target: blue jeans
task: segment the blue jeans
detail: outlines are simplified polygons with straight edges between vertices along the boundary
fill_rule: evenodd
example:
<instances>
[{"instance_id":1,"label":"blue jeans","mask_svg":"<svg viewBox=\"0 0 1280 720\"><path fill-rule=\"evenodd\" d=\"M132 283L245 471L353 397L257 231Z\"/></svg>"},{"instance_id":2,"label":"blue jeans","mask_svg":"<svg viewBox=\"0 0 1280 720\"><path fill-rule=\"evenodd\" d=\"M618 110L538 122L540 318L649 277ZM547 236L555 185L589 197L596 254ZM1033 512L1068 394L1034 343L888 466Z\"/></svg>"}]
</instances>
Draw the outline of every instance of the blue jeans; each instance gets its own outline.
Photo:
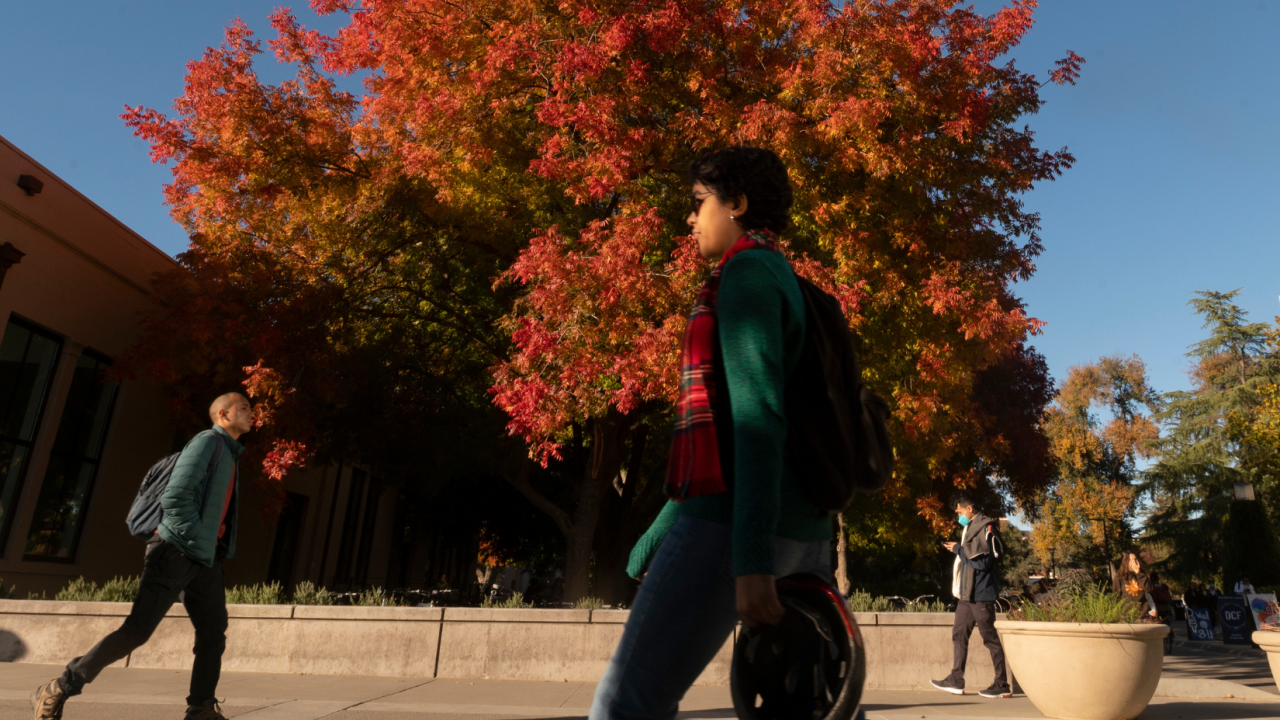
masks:
<instances>
[{"instance_id":1,"label":"blue jeans","mask_svg":"<svg viewBox=\"0 0 1280 720\"><path fill-rule=\"evenodd\" d=\"M640 587L617 649L597 687L589 720L667 720L676 717L679 701L727 640L740 620L736 610L735 582L730 570L731 530L726 525L682 515L668 533L657 552ZM830 580L830 543L775 538L775 572L778 577L808 571Z\"/></svg>"}]
</instances>

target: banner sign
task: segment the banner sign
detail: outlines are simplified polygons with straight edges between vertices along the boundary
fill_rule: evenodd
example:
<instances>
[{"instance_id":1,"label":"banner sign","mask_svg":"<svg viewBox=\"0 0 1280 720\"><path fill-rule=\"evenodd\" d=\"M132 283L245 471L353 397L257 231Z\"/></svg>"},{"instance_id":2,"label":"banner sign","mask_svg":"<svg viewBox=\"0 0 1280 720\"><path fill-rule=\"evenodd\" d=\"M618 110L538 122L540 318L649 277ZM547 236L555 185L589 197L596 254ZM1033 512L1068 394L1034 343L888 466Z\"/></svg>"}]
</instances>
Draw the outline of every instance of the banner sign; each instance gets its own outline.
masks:
<instances>
[{"instance_id":1,"label":"banner sign","mask_svg":"<svg viewBox=\"0 0 1280 720\"><path fill-rule=\"evenodd\" d=\"M1274 593L1266 594L1244 594L1246 604L1254 619L1254 627L1259 629L1280 624L1280 608L1277 604L1277 599Z\"/></svg>"},{"instance_id":2,"label":"banner sign","mask_svg":"<svg viewBox=\"0 0 1280 720\"><path fill-rule=\"evenodd\" d=\"M1219 621L1222 628L1222 639L1225 644L1236 644L1251 645L1252 625L1251 612L1247 609L1243 596L1218 596L1217 601L1217 606Z\"/></svg>"},{"instance_id":3,"label":"banner sign","mask_svg":"<svg viewBox=\"0 0 1280 720\"><path fill-rule=\"evenodd\" d=\"M1214 641L1215 639L1210 610L1207 608L1187 606L1186 611L1186 620L1189 640L1194 641Z\"/></svg>"}]
</instances>

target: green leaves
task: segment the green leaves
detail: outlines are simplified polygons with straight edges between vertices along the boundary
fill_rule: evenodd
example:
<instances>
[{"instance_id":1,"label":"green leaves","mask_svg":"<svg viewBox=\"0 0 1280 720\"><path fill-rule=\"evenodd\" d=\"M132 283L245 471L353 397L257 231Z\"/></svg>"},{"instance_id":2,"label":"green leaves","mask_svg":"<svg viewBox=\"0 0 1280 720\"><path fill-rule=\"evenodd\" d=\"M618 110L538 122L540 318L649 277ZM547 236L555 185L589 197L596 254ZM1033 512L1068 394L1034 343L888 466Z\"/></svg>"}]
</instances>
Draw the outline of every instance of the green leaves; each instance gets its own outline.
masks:
<instances>
[{"instance_id":1,"label":"green leaves","mask_svg":"<svg viewBox=\"0 0 1280 720\"><path fill-rule=\"evenodd\" d=\"M1143 491L1155 506L1147 524L1149 539L1171 551L1163 569L1179 580L1216 578L1222 570L1224 527L1235 483L1253 483L1259 498L1275 512L1280 506L1280 481L1268 461L1276 451L1256 433L1267 421L1269 390L1280 378L1280 346L1275 345L1276 327L1266 323L1249 323L1246 311L1234 303L1240 289L1227 292L1201 291L1188 303L1203 320L1209 336L1191 346L1187 356L1195 362L1191 369L1192 390L1167 393L1162 398L1163 406L1157 417L1164 432L1155 446L1160 460L1144 474Z\"/></svg>"}]
</instances>

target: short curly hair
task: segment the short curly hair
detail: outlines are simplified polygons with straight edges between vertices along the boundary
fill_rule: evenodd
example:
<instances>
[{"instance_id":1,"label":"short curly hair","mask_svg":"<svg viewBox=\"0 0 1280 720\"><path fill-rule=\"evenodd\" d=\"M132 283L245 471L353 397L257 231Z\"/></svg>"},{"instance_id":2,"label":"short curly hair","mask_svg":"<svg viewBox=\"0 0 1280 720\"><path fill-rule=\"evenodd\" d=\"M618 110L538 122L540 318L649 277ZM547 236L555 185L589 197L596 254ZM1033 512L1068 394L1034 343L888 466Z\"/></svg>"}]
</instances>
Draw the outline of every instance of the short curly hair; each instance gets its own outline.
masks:
<instances>
[{"instance_id":1,"label":"short curly hair","mask_svg":"<svg viewBox=\"0 0 1280 720\"><path fill-rule=\"evenodd\" d=\"M741 146L732 146L699 157L690 163L688 173L690 183L700 182L714 192L721 202L727 203L744 196L748 199L748 208L746 213L735 219L746 230L765 229L778 233L784 232L790 224L789 211L793 202L793 194L785 164L774 152L766 149Z\"/></svg>"}]
</instances>

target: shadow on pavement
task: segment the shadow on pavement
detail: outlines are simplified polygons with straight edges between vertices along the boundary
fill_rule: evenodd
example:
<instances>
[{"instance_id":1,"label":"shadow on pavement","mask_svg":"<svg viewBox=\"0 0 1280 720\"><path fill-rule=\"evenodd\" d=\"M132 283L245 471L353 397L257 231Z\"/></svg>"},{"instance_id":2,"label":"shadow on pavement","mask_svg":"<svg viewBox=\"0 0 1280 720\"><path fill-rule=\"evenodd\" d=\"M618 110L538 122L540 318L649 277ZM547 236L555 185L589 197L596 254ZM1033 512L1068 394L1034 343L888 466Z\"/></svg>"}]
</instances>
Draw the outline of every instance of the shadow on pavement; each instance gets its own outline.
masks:
<instances>
[{"instance_id":1,"label":"shadow on pavement","mask_svg":"<svg viewBox=\"0 0 1280 720\"><path fill-rule=\"evenodd\" d=\"M13 662L20 659L26 655L27 649L25 644L18 636L11 632L6 630L0 630L0 662Z\"/></svg>"},{"instance_id":2,"label":"shadow on pavement","mask_svg":"<svg viewBox=\"0 0 1280 720\"><path fill-rule=\"evenodd\" d=\"M1145 711L1136 720L1237 720L1274 719L1280 716L1280 703L1229 701L1219 702L1201 700L1197 701L1172 701L1149 705Z\"/></svg>"}]
</instances>

